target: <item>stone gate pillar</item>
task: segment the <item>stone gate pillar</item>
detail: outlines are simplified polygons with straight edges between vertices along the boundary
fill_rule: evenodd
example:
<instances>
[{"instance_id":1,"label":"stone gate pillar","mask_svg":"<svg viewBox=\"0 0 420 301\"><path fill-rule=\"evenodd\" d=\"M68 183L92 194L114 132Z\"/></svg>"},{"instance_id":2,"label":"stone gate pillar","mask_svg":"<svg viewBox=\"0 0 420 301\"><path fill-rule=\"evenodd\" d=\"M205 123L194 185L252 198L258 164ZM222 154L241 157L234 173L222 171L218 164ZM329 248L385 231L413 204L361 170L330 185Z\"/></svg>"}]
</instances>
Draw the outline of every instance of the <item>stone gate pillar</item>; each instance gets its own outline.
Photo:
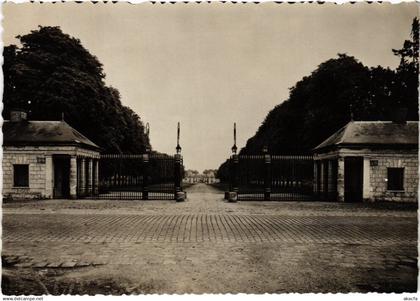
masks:
<instances>
[{"instance_id":1,"label":"stone gate pillar","mask_svg":"<svg viewBox=\"0 0 420 301\"><path fill-rule=\"evenodd\" d=\"M45 162L46 162L45 172L46 170L45 179L46 179L45 194L46 198L52 198L53 196L53 187L54 183L53 176L54 173L53 168L53 160L51 155L49 155L44 158L46 158Z\"/></svg>"},{"instance_id":2,"label":"stone gate pillar","mask_svg":"<svg viewBox=\"0 0 420 301\"><path fill-rule=\"evenodd\" d=\"M93 187L93 160L94 159L90 158L88 160L88 168L87 181L88 179L87 188L87 193L88 195L92 195Z\"/></svg>"},{"instance_id":3,"label":"stone gate pillar","mask_svg":"<svg viewBox=\"0 0 420 301\"><path fill-rule=\"evenodd\" d=\"M86 195L86 160L85 158L81 158L80 161L80 195L82 196Z\"/></svg>"},{"instance_id":4,"label":"stone gate pillar","mask_svg":"<svg viewBox=\"0 0 420 301\"><path fill-rule=\"evenodd\" d=\"M70 159L70 166L69 185L69 190L70 198L72 199L76 199L77 197L77 160L76 156L72 156Z\"/></svg>"},{"instance_id":5,"label":"stone gate pillar","mask_svg":"<svg viewBox=\"0 0 420 301\"><path fill-rule=\"evenodd\" d=\"M98 195L99 193L99 159L95 159L94 162L94 192L93 190L94 195Z\"/></svg>"},{"instance_id":6,"label":"stone gate pillar","mask_svg":"<svg viewBox=\"0 0 420 301\"><path fill-rule=\"evenodd\" d=\"M318 171L319 177L319 186L318 192L321 199L323 198L324 190L324 186L323 182L324 178L324 164L322 159L321 161L320 159L318 168L319 167Z\"/></svg>"},{"instance_id":7,"label":"stone gate pillar","mask_svg":"<svg viewBox=\"0 0 420 301\"><path fill-rule=\"evenodd\" d=\"M319 173L318 169L318 165L317 160L314 160L313 163L313 193L317 198L319 193L318 188L318 173Z\"/></svg>"},{"instance_id":8,"label":"stone gate pillar","mask_svg":"<svg viewBox=\"0 0 420 301\"><path fill-rule=\"evenodd\" d=\"M335 201L337 200L333 198L335 197L334 192L335 189L333 181L333 171L334 173L333 166L333 159L332 161L331 159L327 161L328 166L327 169L327 182L328 180L327 187L328 191L327 192L328 197L328 201Z\"/></svg>"},{"instance_id":9,"label":"stone gate pillar","mask_svg":"<svg viewBox=\"0 0 420 301\"><path fill-rule=\"evenodd\" d=\"M344 182L345 168L344 159L343 157L339 157L338 160L338 164L337 183L337 189L338 201L340 202L344 202L345 192Z\"/></svg>"},{"instance_id":10,"label":"stone gate pillar","mask_svg":"<svg viewBox=\"0 0 420 301\"><path fill-rule=\"evenodd\" d=\"M363 161L363 200L370 200L371 196L371 192L370 173L370 168L371 170L370 163L370 158L366 158L366 156Z\"/></svg>"}]
</instances>

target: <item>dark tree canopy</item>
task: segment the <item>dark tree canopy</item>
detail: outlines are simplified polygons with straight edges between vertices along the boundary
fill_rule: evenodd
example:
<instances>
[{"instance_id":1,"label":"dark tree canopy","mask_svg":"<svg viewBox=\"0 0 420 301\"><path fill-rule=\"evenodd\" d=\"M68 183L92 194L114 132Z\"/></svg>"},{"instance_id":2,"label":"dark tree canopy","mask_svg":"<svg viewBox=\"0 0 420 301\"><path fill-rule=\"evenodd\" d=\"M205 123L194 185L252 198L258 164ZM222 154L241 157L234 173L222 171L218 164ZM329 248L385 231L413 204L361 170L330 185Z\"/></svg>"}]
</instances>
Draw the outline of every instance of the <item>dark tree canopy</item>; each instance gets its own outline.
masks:
<instances>
[{"instance_id":1,"label":"dark tree canopy","mask_svg":"<svg viewBox=\"0 0 420 301\"><path fill-rule=\"evenodd\" d=\"M412 25L411 35L411 40L405 40L402 49L397 50L393 49L394 54L400 57L400 64L396 72L396 77L394 91L395 98L398 102L403 104L409 102L408 106L408 110L417 112L418 110L417 102L418 98L418 86L419 64L419 22L418 18L414 18ZM413 100L416 99L416 104Z\"/></svg>"},{"instance_id":2,"label":"dark tree canopy","mask_svg":"<svg viewBox=\"0 0 420 301\"><path fill-rule=\"evenodd\" d=\"M418 120L418 82L419 22L417 18L413 20L411 36L412 40L405 41L402 49L392 51L401 58L400 64L396 71L379 66L372 68L368 68L351 56L342 54L319 65L317 69L297 83L290 91L289 98L270 111L254 136L247 141L246 145L239 153L244 154L256 154L261 153L264 146L268 147L270 154L298 154L311 153L311 150L352 119L357 120L393 120L396 116L395 112L407 111L407 120ZM218 171L218 177L227 181L228 173L227 161L221 165Z\"/></svg>"},{"instance_id":3,"label":"dark tree canopy","mask_svg":"<svg viewBox=\"0 0 420 301\"><path fill-rule=\"evenodd\" d=\"M103 148L105 152L123 152L127 153L144 152L146 148L150 146L148 137L144 133L144 128L139 116L129 108L121 104L120 95L116 89L106 86L104 81L105 77L102 66L98 59L82 46L81 41L63 33L59 27L40 27L36 30L32 30L30 34L16 37L20 40L21 48L13 45L4 48L4 63L3 67L5 86L3 99L4 103L3 118L8 119L10 110L16 108L28 110L31 120L59 120L64 112L66 121L94 142Z\"/></svg>"}]
</instances>

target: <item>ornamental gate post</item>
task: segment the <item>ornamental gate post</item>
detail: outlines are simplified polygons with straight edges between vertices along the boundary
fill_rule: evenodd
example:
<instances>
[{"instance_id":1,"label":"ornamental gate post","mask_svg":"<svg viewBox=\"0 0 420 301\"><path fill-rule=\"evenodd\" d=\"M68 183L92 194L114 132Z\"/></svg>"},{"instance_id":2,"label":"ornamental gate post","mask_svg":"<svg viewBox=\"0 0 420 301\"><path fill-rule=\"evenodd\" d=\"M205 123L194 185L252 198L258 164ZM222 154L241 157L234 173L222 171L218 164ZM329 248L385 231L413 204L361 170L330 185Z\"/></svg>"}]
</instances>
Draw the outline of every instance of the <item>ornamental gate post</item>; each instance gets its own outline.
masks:
<instances>
[{"instance_id":1,"label":"ornamental gate post","mask_svg":"<svg viewBox=\"0 0 420 301\"><path fill-rule=\"evenodd\" d=\"M179 200L179 195L181 191L182 193L181 180L181 164L182 158L180 154L175 154L174 157L175 161L174 162L175 172L174 176L175 196L174 196L177 201L184 201L180 199Z\"/></svg>"},{"instance_id":2,"label":"ornamental gate post","mask_svg":"<svg viewBox=\"0 0 420 301\"><path fill-rule=\"evenodd\" d=\"M271 183L272 181L271 176L272 178L271 171L271 156L268 152L267 148L265 146L263 150L264 154L264 200L268 201L270 200L271 188Z\"/></svg>"},{"instance_id":3,"label":"ornamental gate post","mask_svg":"<svg viewBox=\"0 0 420 301\"><path fill-rule=\"evenodd\" d=\"M177 127L177 140L176 153L174 157L175 160L174 165L174 169L175 174L174 175L175 195L175 199L177 202L181 202L185 200L186 196L186 195L182 190L182 184L181 186L182 178L182 158L181 153L180 155L182 149L179 142L180 142L180 122L178 122Z\"/></svg>"},{"instance_id":4,"label":"ornamental gate post","mask_svg":"<svg viewBox=\"0 0 420 301\"><path fill-rule=\"evenodd\" d=\"M232 153L231 157L229 161L229 191L225 197L229 202L236 202L238 197L238 174L239 156L237 155L236 136L236 121L234 124L233 133L234 143L231 149Z\"/></svg>"},{"instance_id":5,"label":"ornamental gate post","mask_svg":"<svg viewBox=\"0 0 420 301\"><path fill-rule=\"evenodd\" d=\"M229 186L227 191L225 194L225 199L228 200L229 200L230 193L233 192L233 157L232 154L228 160L228 182Z\"/></svg>"},{"instance_id":6,"label":"ornamental gate post","mask_svg":"<svg viewBox=\"0 0 420 301\"><path fill-rule=\"evenodd\" d=\"M225 199L226 199L230 202L236 202L238 197L238 190L239 192L238 185L238 174L239 156L235 154L233 154L229 160L229 192L226 193Z\"/></svg>"},{"instance_id":7,"label":"ornamental gate post","mask_svg":"<svg viewBox=\"0 0 420 301\"><path fill-rule=\"evenodd\" d=\"M144 200L148 200L149 198L149 188L150 166L150 158L149 154L151 150L149 146L149 145L146 144L145 152L146 153L142 155L142 172L143 170L142 177L142 199ZM146 134L147 140L147 141L151 141L149 140L150 132L150 126L148 122L147 121L144 131L145 136Z\"/></svg>"},{"instance_id":8,"label":"ornamental gate post","mask_svg":"<svg viewBox=\"0 0 420 301\"><path fill-rule=\"evenodd\" d=\"M149 169L150 167L149 154L145 153L147 154L143 154L142 158L143 172L142 179L143 177L142 186L142 199L144 200L148 200L149 190L148 186L149 184L149 176L150 174Z\"/></svg>"}]
</instances>

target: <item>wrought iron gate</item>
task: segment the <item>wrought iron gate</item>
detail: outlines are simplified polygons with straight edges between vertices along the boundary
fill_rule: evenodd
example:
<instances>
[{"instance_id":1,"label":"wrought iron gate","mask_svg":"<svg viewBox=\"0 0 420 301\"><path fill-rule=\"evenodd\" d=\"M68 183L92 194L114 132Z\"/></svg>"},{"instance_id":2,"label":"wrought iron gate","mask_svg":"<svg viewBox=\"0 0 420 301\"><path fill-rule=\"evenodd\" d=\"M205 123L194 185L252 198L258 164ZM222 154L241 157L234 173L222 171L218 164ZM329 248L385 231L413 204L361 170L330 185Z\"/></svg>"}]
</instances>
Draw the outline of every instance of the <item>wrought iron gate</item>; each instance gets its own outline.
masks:
<instances>
[{"instance_id":1,"label":"wrought iron gate","mask_svg":"<svg viewBox=\"0 0 420 301\"><path fill-rule=\"evenodd\" d=\"M289 156L281 155L271 155L267 154L261 155L239 155L233 154L230 159L230 192L237 192L237 200L310 200L314 199L313 188L313 177L314 173L313 168L313 157L308 155L293 155Z\"/></svg>"},{"instance_id":2,"label":"wrought iron gate","mask_svg":"<svg viewBox=\"0 0 420 301\"><path fill-rule=\"evenodd\" d=\"M77 178L78 196L99 199L134 200L147 200L151 199L168 200L175 199L181 202L185 197L185 193L182 193L182 189L181 180L183 176L183 165L181 153L181 147L179 143L180 137L180 124L178 121L177 132L177 138L176 155L170 155L150 152L148 149L145 154L101 154L99 162L95 161L91 172L86 164L86 180L82 172ZM145 134L149 137L149 125L147 122L145 130Z\"/></svg>"},{"instance_id":3,"label":"wrought iron gate","mask_svg":"<svg viewBox=\"0 0 420 301\"><path fill-rule=\"evenodd\" d=\"M272 155L268 153L268 149L265 145L260 155L237 155L236 136L236 123L234 123L233 136L234 140L234 144L231 149L233 153L229 160L229 192L226 193L225 198L232 200L302 200L311 200L315 199L314 188L314 161L312 155Z\"/></svg>"},{"instance_id":4,"label":"wrought iron gate","mask_svg":"<svg viewBox=\"0 0 420 301\"><path fill-rule=\"evenodd\" d=\"M99 199L140 200L157 199L168 200L176 198L176 193L182 190L181 182L182 174L182 157L178 154L173 156L162 154L102 154L99 163L99 174L98 193L92 197Z\"/></svg>"}]
</instances>

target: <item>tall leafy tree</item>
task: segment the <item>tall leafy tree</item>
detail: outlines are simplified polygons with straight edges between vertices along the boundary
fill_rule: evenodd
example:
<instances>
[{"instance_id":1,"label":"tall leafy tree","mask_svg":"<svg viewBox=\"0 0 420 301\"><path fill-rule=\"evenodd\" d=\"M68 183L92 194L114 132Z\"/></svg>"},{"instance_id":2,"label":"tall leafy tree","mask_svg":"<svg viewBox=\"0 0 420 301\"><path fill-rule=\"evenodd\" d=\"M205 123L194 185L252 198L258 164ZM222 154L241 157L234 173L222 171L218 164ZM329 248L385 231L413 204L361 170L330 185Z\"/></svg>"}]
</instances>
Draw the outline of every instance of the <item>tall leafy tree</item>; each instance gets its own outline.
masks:
<instances>
[{"instance_id":1,"label":"tall leafy tree","mask_svg":"<svg viewBox=\"0 0 420 301\"><path fill-rule=\"evenodd\" d=\"M408 109L409 118L418 120L418 87L419 65L419 19L414 17L412 24L410 40L405 40L401 49L393 49L394 54L400 57L400 64L396 71L396 78L394 88L394 94L396 102L400 105Z\"/></svg>"},{"instance_id":2,"label":"tall leafy tree","mask_svg":"<svg viewBox=\"0 0 420 301\"><path fill-rule=\"evenodd\" d=\"M79 40L63 33L59 27L42 26L28 34L16 37L20 40L21 48L14 45L5 47L3 71L5 75L5 87L3 116L7 119L11 109L16 108L26 109L29 113L31 119L44 120L56 120L61 118L61 114L65 113L65 120L78 130L103 148L105 152L142 152L150 146L148 137L144 133L144 128L139 116L130 109L122 105L119 92L114 88L106 86L104 81L105 77L102 65L97 58L84 48Z\"/></svg>"},{"instance_id":3,"label":"tall leafy tree","mask_svg":"<svg viewBox=\"0 0 420 301\"><path fill-rule=\"evenodd\" d=\"M256 154L261 152L265 145L272 154L310 153L313 148L352 119L357 120L391 120L395 118L395 112L405 108L409 114L405 117L409 120L418 120L418 75L419 67L418 63L419 47L419 20L415 18L412 25L411 39L405 41L402 49L393 50L394 54L400 57L400 64L395 71L390 69L379 66L372 68L367 67L353 57L340 53L337 58L328 60L319 65L317 69L297 83L290 90L289 98L270 111L254 136L249 139L240 153ZM223 181L228 179L228 164L226 160L219 168L218 175Z\"/></svg>"},{"instance_id":4,"label":"tall leafy tree","mask_svg":"<svg viewBox=\"0 0 420 301\"><path fill-rule=\"evenodd\" d=\"M289 99L280 104L270 111L255 135L247 143L241 153L260 153L264 146L268 146L269 151L273 153L307 153L318 143L333 133L336 129L341 127L352 118L361 119L371 115L375 106L368 94L371 74L369 69L352 57L345 54L339 54L337 58L329 60L319 65L315 71L298 82L290 91Z\"/></svg>"},{"instance_id":5,"label":"tall leafy tree","mask_svg":"<svg viewBox=\"0 0 420 301\"><path fill-rule=\"evenodd\" d=\"M16 90L15 86L16 82L16 69L14 65L16 61L16 52L17 48L15 45L12 45L4 47L3 55L4 59L3 68L4 83L3 100L4 106L7 107L14 103L16 101L14 97L16 96L15 90Z\"/></svg>"}]
</instances>

